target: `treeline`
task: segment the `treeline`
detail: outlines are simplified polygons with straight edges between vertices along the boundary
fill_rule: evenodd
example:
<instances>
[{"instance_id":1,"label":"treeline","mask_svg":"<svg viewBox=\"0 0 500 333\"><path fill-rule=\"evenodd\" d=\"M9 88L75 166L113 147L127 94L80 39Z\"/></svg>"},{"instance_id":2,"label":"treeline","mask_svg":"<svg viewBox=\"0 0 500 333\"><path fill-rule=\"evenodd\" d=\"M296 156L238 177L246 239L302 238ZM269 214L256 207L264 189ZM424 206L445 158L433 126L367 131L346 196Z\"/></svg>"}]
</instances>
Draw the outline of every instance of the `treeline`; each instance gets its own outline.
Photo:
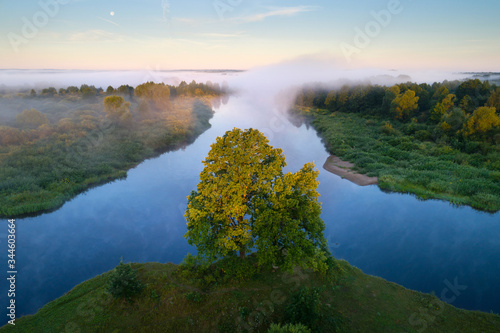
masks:
<instances>
[{"instance_id":1,"label":"treeline","mask_svg":"<svg viewBox=\"0 0 500 333\"><path fill-rule=\"evenodd\" d=\"M85 99L89 99L101 96L110 95L118 95L132 97L134 96L136 88L128 85L122 85L116 88L109 85L105 91L101 86L97 88L93 85L82 84L80 87L74 86L69 86L66 88L57 89L53 87L50 87L37 90L33 89L24 92L20 92L15 96L28 98L41 97L80 97ZM170 95L174 98L178 96L201 96L209 94L210 95L220 95L228 92L228 86L225 81L221 86L218 82L214 83L208 80L206 83L198 83L194 80L190 83L183 81L177 86L150 82L150 84L160 85L166 87L170 91Z\"/></svg>"},{"instance_id":2,"label":"treeline","mask_svg":"<svg viewBox=\"0 0 500 333\"><path fill-rule=\"evenodd\" d=\"M218 83L214 84L209 81L205 84L193 82L188 84L183 81L179 86L172 86L159 83L148 82L135 87L123 85L116 89L109 87L104 93L101 88L97 89L93 86L83 85L79 88L71 86L65 89L60 89L59 93L53 88L41 89L41 95L20 93L16 95L0 95L3 107L0 116L0 145L22 144L46 137L58 132L62 133L75 132L76 127L84 131L95 129L100 117L104 114L106 118L121 126L131 126L147 119L163 118L172 125L184 122L188 118L182 113L181 99L199 98L209 104L213 103L217 106L224 97L224 91L228 90L226 84L222 90ZM176 108L171 106L176 99Z\"/></svg>"},{"instance_id":3,"label":"treeline","mask_svg":"<svg viewBox=\"0 0 500 333\"><path fill-rule=\"evenodd\" d=\"M211 102L223 97L212 89L213 85L196 84L195 95L188 93L172 97L170 86L149 82L133 88L133 97L117 94L103 94L90 99L84 98L80 89L77 98L71 99L57 97L30 98L7 96L0 99L6 107L0 115L0 216L14 216L36 213L58 207L75 195L92 186L126 176L126 171L143 160L167 151L183 147L194 141L196 137L210 127L209 120L213 114ZM207 93L196 91L203 88Z\"/></svg>"},{"instance_id":4,"label":"treeline","mask_svg":"<svg viewBox=\"0 0 500 333\"><path fill-rule=\"evenodd\" d=\"M390 87L366 85L344 86L340 89L330 90L319 84L306 87L298 94L296 102L299 106L319 108L334 112L356 113L377 116L383 119L394 120L407 124L405 128L406 134L416 134L420 138L437 142L448 143L454 147L463 150L472 150L465 144L469 141L496 144L500 144L500 89L495 85L475 79L462 82L458 81L445 81L441 83L428 84L404 83Z\"/></svg>"}]
</instances>

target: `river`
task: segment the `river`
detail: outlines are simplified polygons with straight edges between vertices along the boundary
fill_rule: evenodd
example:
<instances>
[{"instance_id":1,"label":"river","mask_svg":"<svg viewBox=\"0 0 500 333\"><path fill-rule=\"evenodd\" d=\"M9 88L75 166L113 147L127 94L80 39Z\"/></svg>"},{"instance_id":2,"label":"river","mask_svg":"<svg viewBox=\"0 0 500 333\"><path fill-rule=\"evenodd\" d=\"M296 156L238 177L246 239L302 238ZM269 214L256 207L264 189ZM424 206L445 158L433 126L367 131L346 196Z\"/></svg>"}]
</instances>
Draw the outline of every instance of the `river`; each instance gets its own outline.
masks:
<instances>
[{"instance_id":1,"label":"river","mask_svg":"<svg viewBox=\"0 0 500 333\"><path fill-rule=\"evenodd\" d=\"M439 297L443 296L452 304L461 308L500 313L500 280L500 214L489 214L476 211L468 207L455 207L446 202L434 200L420 201L415 196L383 192L376 186L360 187L321 168L329 155L313 129L303 125L298 127L287 120L269 99L257 98L251 89L231 98L217 109L209 129L192 144L181 150L170 152L144 162L128 172L127 178L92 189L78 196L56 211L35 217L16 220L16 258L18 274L16 284L17 316L34 313L45 304L64 294L77 284L115 267L123 256L124 262L180 262L187 252L196 252L183 237L186 231L186 222L183 216L187 201L186 197L196 186L202 163L216 137L233 128L255 128L264 132L272 145L283 149L287 164L286 171L297 171L306 162L314 161L319 172L319 189L323 210L322 216L326 224L326 236L335 257L345 259L368 274L376 275L415 290L435 293ZM3 250L7 231L5 226L0 232ZM0 285L2 295L8 289L4 278ZM0 266L7 271L5 258ZM6 304L2 296L2 306Z\"/></svg>"}]
</instances>

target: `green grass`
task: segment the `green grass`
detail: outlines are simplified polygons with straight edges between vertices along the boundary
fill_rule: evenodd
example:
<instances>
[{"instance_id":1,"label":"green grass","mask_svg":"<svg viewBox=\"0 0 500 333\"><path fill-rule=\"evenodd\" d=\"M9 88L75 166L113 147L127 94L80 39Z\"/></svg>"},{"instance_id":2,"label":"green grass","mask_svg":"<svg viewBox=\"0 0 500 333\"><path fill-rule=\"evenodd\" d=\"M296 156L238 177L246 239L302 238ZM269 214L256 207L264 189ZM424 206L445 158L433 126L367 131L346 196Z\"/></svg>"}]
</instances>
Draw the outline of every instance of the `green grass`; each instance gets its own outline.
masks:
<instances>
[{"instance_id":1,"label":"green grass","mask_svg":"<svg viewBox=\"0 0 500 333\"><path fill-rule=\"evenodd\" d=\"M329 152L355 164L357 172L379 177L379 188L391 191L414 194L423 199L442 199L457 205L469 205L476 209L496 213L500 208L500 152L490 149L489 153L482 153L479 147L466 154L447 145L426 141L421 131L408 130L411 125L418 129L419 124L409 125L396 122L390 123L373 117L335 112L331 114L319 111L311 111L313 117L312 124L323 139Z\"/></svg>"},{"instance_id":2,"label":"green grass","mask_svg":"<svg viewBox=\"0 0 500 333\"><path fill-rule=\"evenodd\" d=\"M164 152L181 148L193 142L202 133L210 127L209 120L212 116L211 107L193 98L183 98L173 102L171 110L166 114L155 115L154 119L142 119L137 113L130 124L124 126L108 123L99 107L85 112L92 119L90 128L82 125L80 111L69 112L74 125L70 128L50 127L47 135L43 134L44 129L26 130L19 132L24 138L23 143L0 146L0 216L10 218L36 214L56 209L78 194L95 186L125 177L128 170L148 158L154 157Z\"/></svg>"},{"instance_id":3,"label":"green grass","mask_svg":"<svg viewBox=\"0 0 500 333\"><path fill-rule=\"evenodd\" d=\"M297 270L292 274L280 272L260 271L253 277L238 281L223 278L222 266L213 266L211 274L217 278L209 284L194 277L186 277L177 265L153 263L131 265L138 270L138 278L145 287L131 302L113 299L106 291L106 280L110 273L102 274L79 285L63 296L49 303L35 314L17 319L15 327L8 325L0 328L0 332L192 332L266 332L271 323L286 323L287 311L303 287L317 291L319 300L317 312L321 319L317 327L309 327L318 332L406 332L410 333L423 332L498 332L500 328L500 316L486 313L458 309L442 302L434 296L409 290L380 278L367 275L344 261L335 261L334 279L311 272Z\"/></svg>"}]
</instances>

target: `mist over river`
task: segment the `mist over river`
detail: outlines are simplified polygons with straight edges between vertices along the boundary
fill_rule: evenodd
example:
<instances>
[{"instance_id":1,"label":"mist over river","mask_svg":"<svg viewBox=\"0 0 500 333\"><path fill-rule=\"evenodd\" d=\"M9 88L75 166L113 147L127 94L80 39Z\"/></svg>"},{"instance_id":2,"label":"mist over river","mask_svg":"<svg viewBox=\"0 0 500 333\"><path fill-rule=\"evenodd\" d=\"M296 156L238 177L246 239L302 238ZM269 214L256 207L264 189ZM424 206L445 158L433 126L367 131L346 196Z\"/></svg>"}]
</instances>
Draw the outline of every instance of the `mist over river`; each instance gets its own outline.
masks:
<instances>
[{"instance_id":1,"label":"mist over river","mask_svg":"<svg viewBox=\"0 0 500 333\"><path fill-rule=\"evenodd\" d=\"M64 294L77 284L115 267L123 256L124 262L180 262L188 252L196 252L183 237L186 231L186 222L183 216L190 191L196 188L204 159L216 137L235 127L260 129L269 139L272 146L283 149L287 164L285 171L297 171L305 163L314 161L319 172L319 185L327 238L334 256L345 260L369 274L376 275L410 289L435 293L460 308L500 313L500 236L500 213L492 214L479 212L467 207L455 207L446 202L434 200L420 201L414 196L383 192L376 186L360 187L321 168L329 155L313 129L304 125L296 126L286 118L284 105L276 105L275 94L285 88L270 90L262 78L262 85L245 86L245 82L256 82L250 73L191 73L175 75L203 81L221 82L226 80L240 92L217 107L211 121L212 126L191 145L146 161L129 171L127 178L92 189L78 196L56 211L36 217L16 219L16 261L18 274L16 284L16 316L32 314L47 303ZM6 219L0 234L3 259L0 266L5 274L7 267L6 248L7 230ZM119 84L138 84L149 79L139 75L134 80L122 80ZM4 277L0 285L2 295L9 288ZM97 75L103 87L112 83ZM2 307L7 307L6 298L2 297ZM113 72L106 72L104 78L113 76ZM55 77L45 74L48 82ZM93 84L97 82L79 82Z\"/></svg>"}]
</instances>

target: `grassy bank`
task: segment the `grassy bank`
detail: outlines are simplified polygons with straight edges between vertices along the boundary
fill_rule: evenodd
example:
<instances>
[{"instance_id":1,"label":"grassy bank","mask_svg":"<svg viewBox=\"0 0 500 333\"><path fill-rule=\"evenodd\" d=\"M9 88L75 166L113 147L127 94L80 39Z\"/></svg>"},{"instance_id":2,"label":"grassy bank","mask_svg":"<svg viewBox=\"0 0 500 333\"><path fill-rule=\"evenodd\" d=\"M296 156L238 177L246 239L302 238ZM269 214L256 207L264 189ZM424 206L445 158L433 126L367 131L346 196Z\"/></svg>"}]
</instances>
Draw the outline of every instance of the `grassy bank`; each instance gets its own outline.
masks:
<instances>
[{"instance_id":1,"label":"grassy bank","mask_svg":"<svg viewBox=\"0 0 500 333\"><path fill-rule=\"evenodd\" d=\"M213 267L213 273L200 280L190 276L173 264L148 263L131 265L138 270L138 278L145 287L131 302L113 299L106 291L105 284L110 272L105 273L79 285L63 296L49 303L35 314L17 319L15 327L8 325L0 328L0 332L213 332L266 332L271 323L285 323L298 312L309 311L304 320L312 321L316 332L450 332L498 332L500 328L500 316L485 313L462 310L442 302L434 296L409 290L380 278L367 275L343 261L337 261L334 280L310 272L296 271L292 274L270 271L257 273L254 277L240 282L224 278L223 269L229 269L230 265Z\"/></svg>"},{"instance_id":2,"label":"grassy bank","mask_svg":"<svg viewBox=\"0 0 500 333\"><path fill-rule=\"evenodd\" d=\"M299 112L311 116L313 126L323 139L328 150L342 159L354 163L356 171L371 176L379 177L379 187L385 190L414 194L423 199L442 199L457 205L468 205L480 210L495 212L500 209L500 172L497 166L500 162L498 153L483 154L479 148L468 153L459 151L445 144L435 143L421 136L418 130L409 131L408 127L419 125L404 124L396 121L390 122L373 116L335 112L335 113L303 107Z\"/></svg>"},{"instance_id":3,"label":"grassy bank","mask_svg":"<svg viewBox=\"0 0 500 333\"><path fill-rule=\"evenodd\" d=\"M75 101L52 98L43 100L48 110L64 110L53 114L46 111L49 119L44 124L31 128L11 122L11 126L0 126L3 141L0 147L0 216L11 218L20 216L37 214L55 209L78 194L94 186L125 177L128 170L148 158L154 157L166 151L182 148L191 143L210 126L209 121L213 113L209 100L190 97L180 97L173 99L161 110L148 109L141 100L132 100L126 111L129 116L126 120L109 117L103 110L103 96L89 101Z\"/></svg>"}]
</instances>

